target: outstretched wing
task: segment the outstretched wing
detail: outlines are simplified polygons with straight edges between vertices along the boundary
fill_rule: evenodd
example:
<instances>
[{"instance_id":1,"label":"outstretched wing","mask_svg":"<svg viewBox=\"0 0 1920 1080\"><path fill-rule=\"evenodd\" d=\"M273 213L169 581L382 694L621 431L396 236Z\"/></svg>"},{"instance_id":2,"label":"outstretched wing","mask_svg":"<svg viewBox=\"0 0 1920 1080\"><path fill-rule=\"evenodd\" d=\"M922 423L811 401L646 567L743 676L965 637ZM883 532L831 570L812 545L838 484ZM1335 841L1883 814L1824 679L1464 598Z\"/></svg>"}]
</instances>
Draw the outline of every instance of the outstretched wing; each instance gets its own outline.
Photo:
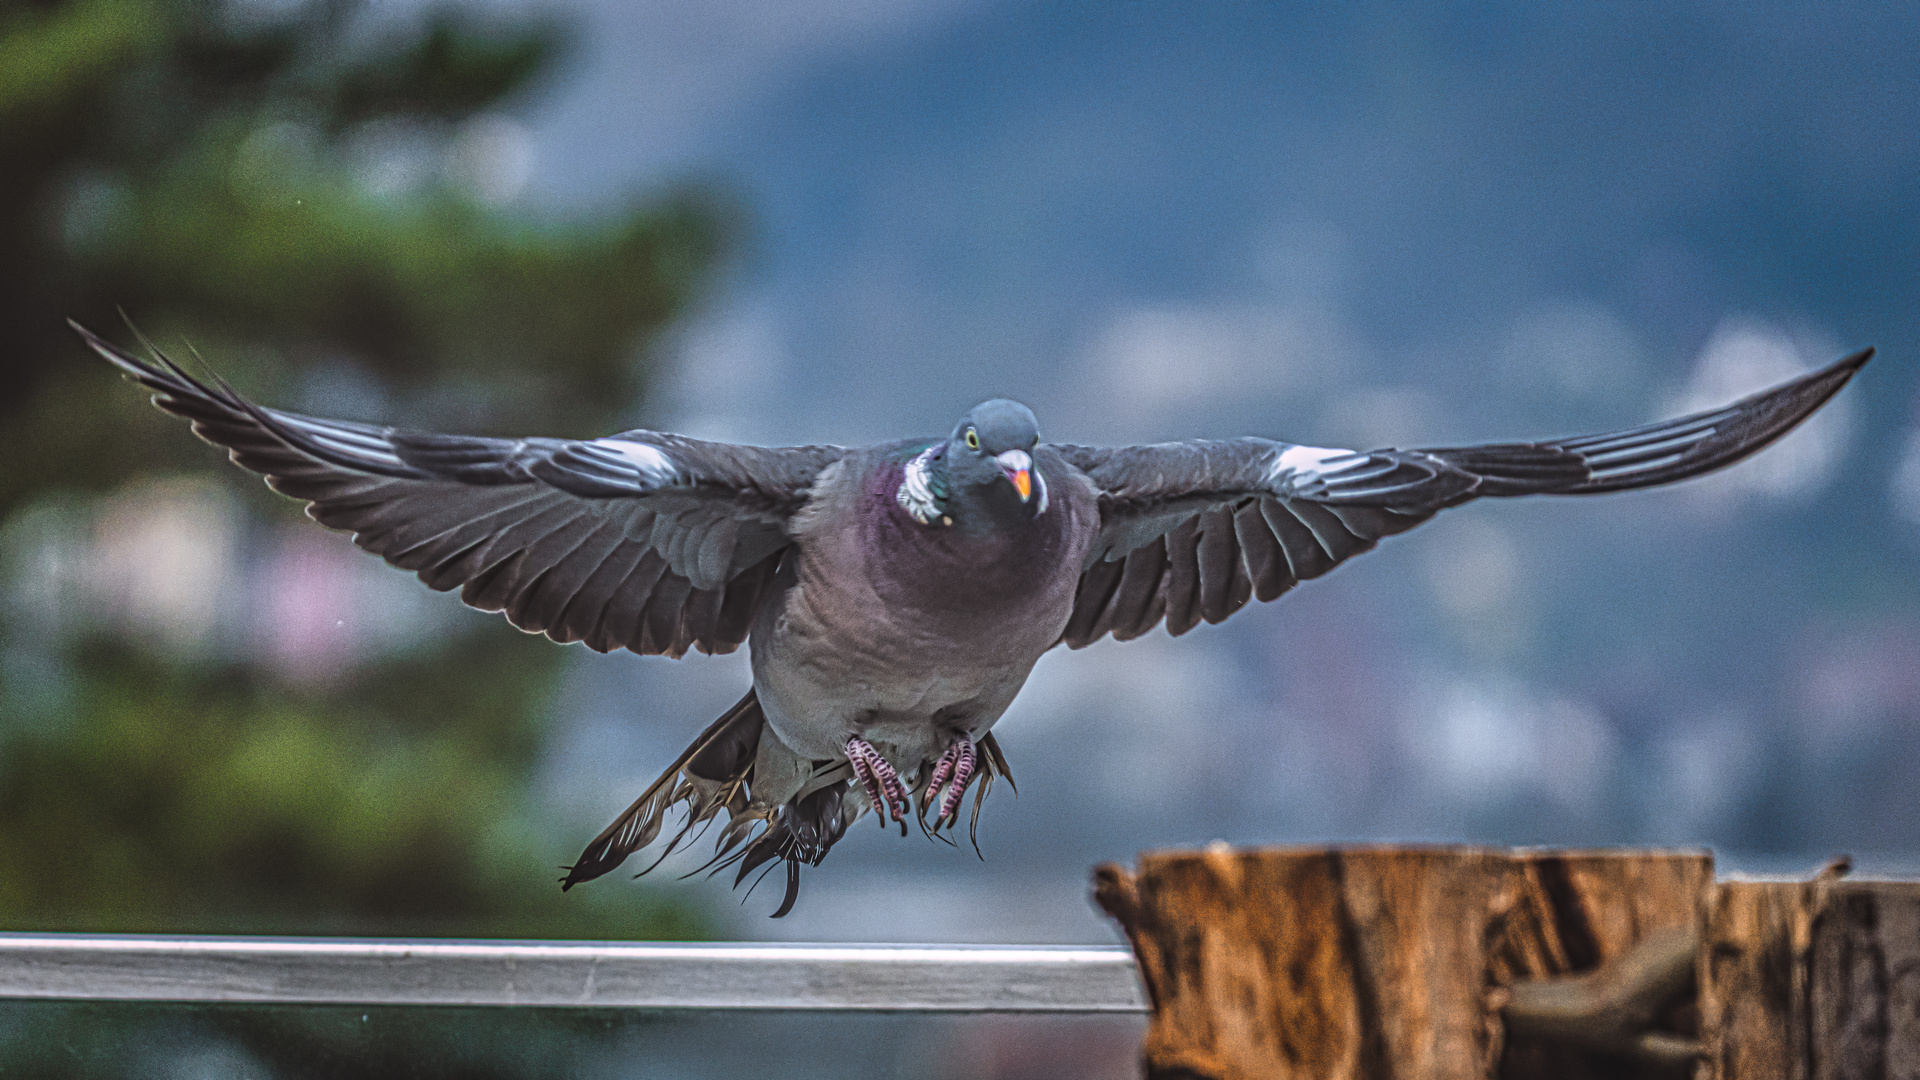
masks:
<instances>
[{"instance_id":1,"label":"outstretched wing","mask_svg":"<svg viewBox=\"0 0 1920 1080\"><path fill-rule=\"evenodd\" d=\"M1079 582L1075 607L1061 641L1078 649L1111 632L1116 639L1137 638L1164 619L1170 634L1181 635L1201 621L1219 622L1254 598L1266 601L1454 505L1485 496L1601 493L1671 483L1731 464L1774 441L1827 402L1874 353L1867 348L1816 372L1717 410L1615 433L1533 443L1365 452L1296 445L1255 438L1114 448L1056 446L1100 491L1102 533Z\"/></svg>"},{"instance_id":2,"label":"outstretched wing","mask_svg":"<svg viewBox=\"0 0 1920 1080\"><path fill-rule=\"evenodd\" d=\"M157 407L191 421L195 432L284 494L307 501L309 515L438 590L460 589L463 602L486 611L502 611L516 627L604 652L623 647L642 654L683 655L689 648L726 653L745 641L761 597L771 588L781 553L791 542L785 527L819 472L845 453L837 447L764 448L705 442L640 429L596 440L506 439L425 434L304 416L256 406L225 385L200 382L158 352L154 363L135 356L74 324L90 347L153 392Z\"/></svg>"}]
</instances>

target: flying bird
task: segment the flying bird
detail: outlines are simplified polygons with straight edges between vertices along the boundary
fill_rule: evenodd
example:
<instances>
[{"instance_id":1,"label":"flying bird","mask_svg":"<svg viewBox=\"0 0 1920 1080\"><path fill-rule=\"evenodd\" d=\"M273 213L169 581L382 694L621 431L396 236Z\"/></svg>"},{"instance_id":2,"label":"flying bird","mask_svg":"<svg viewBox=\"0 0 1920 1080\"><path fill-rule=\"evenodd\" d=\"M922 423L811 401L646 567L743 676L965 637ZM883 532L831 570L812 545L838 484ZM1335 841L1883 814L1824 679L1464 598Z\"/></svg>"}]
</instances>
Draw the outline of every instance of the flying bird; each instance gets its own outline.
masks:
<instances>
[{"instance_id":1,"label":"flying bird","mask_svg":"<svg viewBox=\"0 0 1920 1080\"><path fill-rule=\"evenodd\" d=\"M993 781L1012 778L992 730L1046 650L1139 637L1161 623L1174 636L1275 597L1449 508L1482 497L1595 494L1668 484L1737 462L1782 436L1833 396L1873 354L1872 348L1723 408L1619 432L1538 442L1366 452L1249 438L1104 448L1042 442L1034 413L1013 400L988 400L967 411L947 436L859 447L731 445L641 429L586 440L442 435L299 415L253 404L221 380L199 380L157 350L145 360L75 325L87 344L275 490L306 502L308 515L427 584L556 641L670 657L750 648L753 685L566 868L563 889L604 874L656 840L676 806L685 810L661 857L717 822L715 869L737 866L736 886L755 868L785 866L786 891L775 918L793 908L802 864L816 865L862 815L947 837L957 830L972 788L970 828Z\"/></svg>"}]
</instances>

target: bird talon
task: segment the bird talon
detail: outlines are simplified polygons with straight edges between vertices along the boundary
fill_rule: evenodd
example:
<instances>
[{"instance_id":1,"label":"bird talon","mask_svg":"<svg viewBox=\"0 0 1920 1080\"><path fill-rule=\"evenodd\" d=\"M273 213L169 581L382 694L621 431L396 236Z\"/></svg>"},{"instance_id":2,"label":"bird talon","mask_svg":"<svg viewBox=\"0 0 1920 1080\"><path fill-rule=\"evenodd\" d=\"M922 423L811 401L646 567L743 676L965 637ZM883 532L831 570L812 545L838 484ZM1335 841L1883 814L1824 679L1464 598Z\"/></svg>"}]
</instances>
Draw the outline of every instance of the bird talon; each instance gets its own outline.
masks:
<instances>
[{"instance_id":1,"label":"bird talon","mask_svg":"<svg viewBox=\"0 0 1920 1080\"><path fill-rule=\"evenodd\" d=\"M932 771L925 796L926 803L931 804L945 786L946 790L935 818L936 830L943 821L951 826L956 824L962 798L973 777L977 763L977 755L972 739L962 736L950 743Z\"/></svg>"},{"instance_id":2,"label":"bird talon","mask_svg":"<svg viewBox=\"0 0 1920 1080\"><path fill-rule=\"evenodd\" d=\"M849 763L855 775L865 790L884 828L890 814L904 826L909 807L908 796L897 772L871 744L856 736L847 741L845 748Z\"/></svg>"}]
</instances>

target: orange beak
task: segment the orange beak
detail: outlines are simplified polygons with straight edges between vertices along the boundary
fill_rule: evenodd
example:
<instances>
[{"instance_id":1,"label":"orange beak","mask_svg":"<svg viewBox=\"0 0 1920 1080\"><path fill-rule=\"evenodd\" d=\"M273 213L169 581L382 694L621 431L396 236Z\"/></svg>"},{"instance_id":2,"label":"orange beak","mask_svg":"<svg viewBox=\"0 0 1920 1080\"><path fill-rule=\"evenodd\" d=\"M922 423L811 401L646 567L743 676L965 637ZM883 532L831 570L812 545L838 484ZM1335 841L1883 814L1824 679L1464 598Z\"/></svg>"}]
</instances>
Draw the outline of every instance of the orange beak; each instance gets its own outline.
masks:
<instances>
[{"instance_id":1,"label":"orange beak","mask_svg":"<svg viewBox=\"0 0 1920 1080\"><path fill-rule=\"evenodd\" d=\"M1033 488L1033 483L1031 473L1032 461L1029 454L1020 450L1010 450L995 456L996 461L1018 493L1023 504L1031 500Z\"/></svg>"}]
</instances>

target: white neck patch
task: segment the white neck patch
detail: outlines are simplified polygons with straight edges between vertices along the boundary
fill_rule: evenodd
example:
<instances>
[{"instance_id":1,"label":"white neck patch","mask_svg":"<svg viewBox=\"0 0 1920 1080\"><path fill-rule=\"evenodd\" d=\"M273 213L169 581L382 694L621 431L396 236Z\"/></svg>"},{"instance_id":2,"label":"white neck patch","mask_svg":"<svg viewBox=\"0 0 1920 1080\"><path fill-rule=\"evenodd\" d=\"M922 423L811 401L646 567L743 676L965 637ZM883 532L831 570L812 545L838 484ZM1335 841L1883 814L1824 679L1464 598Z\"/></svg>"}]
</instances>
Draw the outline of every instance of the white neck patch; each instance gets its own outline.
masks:
<instances>
[{"instance_id":1,"label":"white neck patch","mask_svg":"<svg viewBox=\"0 0 1920 1080\"><path fill-rule=\"evenodd\" d=\"M938 445L927 449L908 462L903 471L903 478L896 492L896 502L921 525L930 525L940 514L940 508L931 488L930 466L939 449Z\"/></svg>"}]
</instances>

